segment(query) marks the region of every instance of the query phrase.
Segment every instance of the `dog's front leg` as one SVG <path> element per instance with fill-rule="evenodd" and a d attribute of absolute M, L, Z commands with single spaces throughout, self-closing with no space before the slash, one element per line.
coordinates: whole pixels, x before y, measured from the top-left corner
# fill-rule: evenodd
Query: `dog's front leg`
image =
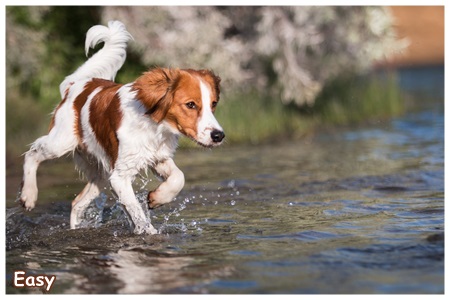
<path fill-rule="evenodd" d="M 177 167 L 172 159 L 168 159 L 164 161 L 159 163 L 154 167 L 154 171 L 161 177 L 165 180 L 156 190 L 149 193 L 148 195 L 149 207 L 154 208 L 162 205 L 166 203 L 171 202 L 176 195 L 180 192 L 184 185 L 185 181 L 183 172 Z"/>
<path fill-rule="evenodd" d="M 150 221 L 147 217 L 142 207 L 136 197 L 133 190 L 131 180 L 117 175 L 118 174 L 113 174 L 110 178 L 111 186 L 119 198 L 119 201 L 125 208 L 134 225 L 134 233 L 138 234 L 145 233 L 152 234 L 156 234 L 157 230 L 153 227 Z"/>

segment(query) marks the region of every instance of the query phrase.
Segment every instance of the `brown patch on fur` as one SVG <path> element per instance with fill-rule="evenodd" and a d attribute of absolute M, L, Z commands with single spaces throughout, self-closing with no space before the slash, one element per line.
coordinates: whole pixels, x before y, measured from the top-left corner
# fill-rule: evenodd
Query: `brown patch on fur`
<path fill-rule="evenodd" d="M 120 125 L 123 115 L 120 106 L 120 98 L 117 92 L 122 85 L 113 83 L 106 86 L 94 96 L 90 104 L 89 111 L 90 112 L 89 121 L 98 142 L 103 148 L 110 159 L 111 168 L 113 168 L 118 157 L 118 150 L 119 142 L 117 136 L 117 131 Z"/>
<path fill-rule="evenodd" d="M 70 89 L 70 87 L 75 83 L 71 82 L 65 92 L 64 97 L 62 100 L 55 109 L 52 114 L 52 118 L 50 122 L 48 132 L 50 132 L 53 128 L 55 124 L 55 117 L 56 113 L 59 109 L 65 102 L 67 99 Z"/>
<path fill-rule="evenodd" d="M 76 97 L 73 104 L 74 110 L 75 122 L 74 127 L 75 133 L 78 138 L 80 146 L 82 145 L 83 135 L 81 120 L 80 115 L 81 117 L 81 110 L 85 104 L 88 98 L 94 91 L 96 89 L 100 87 L 104 87 L 105 88 L 117 85 L 117 84 L 111 81 L 97 78 L 93 78 L 92 80 L 86 83 L 84 88 L 82 92 Z"/>
<path fill-rule="evenodd" d="M 160 123 L 165 117 L 172 103 L 173 97 L 173 92 L 177 87 L 180 76 L 180 70 L 176 69 L 155 68 L 145 73 L 136 80 L 133 84 L 132 91 L 136 91 L 136 96 L 143 104 L 147 110 L 147 114 L 150 115 L 155 122 Z"/>

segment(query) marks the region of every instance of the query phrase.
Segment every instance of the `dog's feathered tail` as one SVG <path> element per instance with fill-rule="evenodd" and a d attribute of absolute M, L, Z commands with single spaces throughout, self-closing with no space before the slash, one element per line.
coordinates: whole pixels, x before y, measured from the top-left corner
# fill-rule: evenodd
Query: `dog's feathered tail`
<path fill-rule="evenodd" d="M 93 78 L 100 78 L 108 80 L 114 80 L 117 72 L 122 66 L 126 58 L 126 53 L 127 43 L 132 37 L 130 33 L 128 33 L 123 23 L 119 21 L 108 21 L 108 27 L 101 25 L 97 25 L 90 28 L 86 35 L 85 50 L 87 56 L 89 48 L 93 48 L 99 43 L 104 42 L 104 46 L 81 66 L 72 74 L 66 77 L 64 81 L 60 85 L 61 96 L 63 97 L 68 86 L 72 82 Z"/>

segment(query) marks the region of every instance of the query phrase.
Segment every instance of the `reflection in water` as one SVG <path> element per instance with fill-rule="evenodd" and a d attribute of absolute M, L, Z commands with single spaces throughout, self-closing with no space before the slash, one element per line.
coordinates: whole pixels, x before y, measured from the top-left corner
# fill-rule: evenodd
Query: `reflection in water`
<path fill-rule="evenodd" d="M 110 270 L 124 285 L 117 293 L 147 293 L 156 290 L 156 291 L 166 289 L 170 290 L 175 288 L 184 286 L 189 284 L 191 280 L 183 276 L 184 269 L 191 263 L 193 259 L 188 257 L 166 257 L 145 255 L 145 252 L 136 250 L 120 250 L 111 256 L 114 262 Z"/>
<path fill-rule="evenodd" d="M 314 140 L 256 147 L 230 147 L 208 151 L 190 150 L 177 152 L 177 163 L 186 175 L 186 187 L 173 203 L 151 212 L 152 221 L 162 234 L 155 236 L 136 236 L 131 233 L 122 213 L 111 201 L 97 203 L 90 211 L 95 218 L 90 229 L 68 230 L 71 195 L 66 186 L 58 186 L 58 177 L 51 188 L 42 188 L 38 207 L 32 213 L 24 213 L 13 204 L 14 195 L 8 197 L 6 217 L 6 259 L 7 293 L 31 293 L 37 290 L 17 290 L 10 285 L 12 271 L 20 269 L 36 273 L 56 274 L 57 278 L 53 293 L 442 293 L 444 289 L 444 122 L 442 110 L 431 110 L 409 115 L 386 124 L 318 136 Z M 158 182 L 140 182 L 137 189 L 149 190 Z"/>
<path fill-rule="evenodd" d="M 110 270 L 113 275 L 123 283 L 123 287 L 116 292 L 128 294 L 153 293 L 160 291 L 170 291 L 174 292 L 183 288 L 195 285 L 200 279 L 203 285 L 208 283 L 210 276 L 219 277 L 224 277 L 231 274 L 232 267 L 225 265 L 215 268 L 208 268 L 204 274 L 198 274 L 198 268 L 205 264 L 202 260 L 193 256 L 181 256 L 175 253 L 154 251 L 147 249 L 136 248 L 127 250 L 120 250 L 116 253 L 111 255 L 113 262 Z M 194 292 L 202 292 L 201 288 Z"/>

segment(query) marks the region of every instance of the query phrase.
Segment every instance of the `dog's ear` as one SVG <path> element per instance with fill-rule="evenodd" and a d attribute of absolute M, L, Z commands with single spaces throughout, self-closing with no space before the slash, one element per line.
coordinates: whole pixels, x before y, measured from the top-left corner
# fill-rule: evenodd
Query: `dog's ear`
<path fill-rule="evenodd" d="M 145 73 L 136 80 L 133 85 L 133 90 L 136 91 L 136 96 L 144 105 L 147 110 L 146 114 L 150 115 L 155 122 L 160 123 L 165 117 L 173 101 L 173 94 L 179 81 L 180 75 L 180 71 L 176 69 L 155 68 Z"/>

